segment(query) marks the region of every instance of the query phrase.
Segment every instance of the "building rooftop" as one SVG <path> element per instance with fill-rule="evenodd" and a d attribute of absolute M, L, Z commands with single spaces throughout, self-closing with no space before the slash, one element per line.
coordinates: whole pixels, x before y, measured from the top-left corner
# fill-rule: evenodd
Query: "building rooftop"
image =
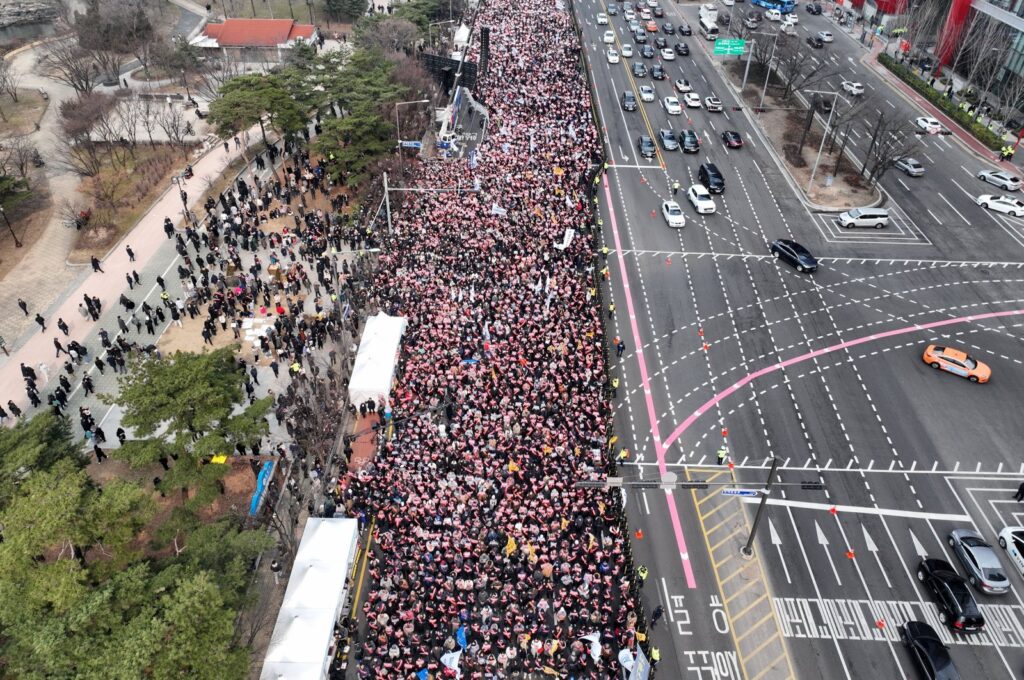
<path fill-rule="evenodd" d="M 191 43 L 202 47 L 247 47 L 264 48 L 281 46 L 300 40 L 311 41 L 315 32 L 315 27 L 311 24 L 300 24 L 291 19 L 244 19 L 228 18 L 222 23 L 210 23 L 206 25 L 203 32 Z"/>

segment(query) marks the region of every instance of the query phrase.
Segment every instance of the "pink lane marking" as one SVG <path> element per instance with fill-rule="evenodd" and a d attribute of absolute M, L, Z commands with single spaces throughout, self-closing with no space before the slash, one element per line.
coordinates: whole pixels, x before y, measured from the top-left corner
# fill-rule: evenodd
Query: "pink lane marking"
<path fill-rule="evenodd" d="M 940 327 L 987 319 L 1018 315 L 1024 314 L 1024 310 L 1014 310 L 973 315 L 914 325 L 873 334 L 812 351 L 762 368 L 749 374 L 711 398 L 683 421 L 671 434 L 662 446 L 662 452 L 673 443 L 706 411 L 754 380 L 768 374 L 789 366 L 823 355 L 846 349 L 862 344 L 894 336 Z M 663 458 L 659 453 L 659 464 Z"/>
<path fill-rule="evenodd" d="M 660 473 L 664 475 L 667 471 L 664 455 L 666 448 L 661 442 L 655 408 L 650 387 L 650 381 L 643 350 L 644 344 L 640 335 L 627 272 L 607 175 L 603 179 L 603 185 L 609 210 L 610 220 L 616 255 L 619 265 L 633 339 L 640 371 L 645 400 Z M 697 587 L 677 509 L 671 491 L 667 491 L 669 515 L 675 537 L 688 587 L 693 590 Z"/>

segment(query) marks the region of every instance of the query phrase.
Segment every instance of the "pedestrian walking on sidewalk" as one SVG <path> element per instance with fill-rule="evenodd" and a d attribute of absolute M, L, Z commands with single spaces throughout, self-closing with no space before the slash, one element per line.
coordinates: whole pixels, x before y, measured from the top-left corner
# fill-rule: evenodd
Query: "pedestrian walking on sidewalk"
<path fill-rule="evenodd" d="M 663 606 L 659 604 L 653 611 L 650 624 L 652 628 L 656 625 L 657 621 L 661 618 L 664 612 Z"/>
<path fill-rule="evenodd" d="M 57 324 L 56 324 L 59 329 L 65 336 L 69 336 L 69 328 L 65 321 L 61 318 L 58 318 Z"/>
<path fill-rule="evenodd" d="M 129 261 L 134 263 L 136 259 L 135 254 L 131 246 L 126 244 L 125 248 L 127 253 L 129 257 Z"/>
<path fill-rule="evenodd" d="M 134 281 L 131 275 L 132 274 L 125 273 L 126 280 L 130 290 L 134 290 Z"/>
<path fill-rule="evenodd" d="M 53 338 L 53 342 L 56 350 L 55 358 L 60 356 L 61 352 L 67 353 L 67 351 L 58 338 Z"/>
<path fill-rule="evenodd" d="M 82 380 L 82 385 L 85 395 L 87 396 L 94 393 L 94 383 L 89 375 L 85 375 Z"/>
<path fill-rule="evenodd" d="M 46 332 L 46 326 L 44 317 L 41 314 L 37 313 L 35 317 L 36 322 L 41 328 L 41 332 Z"/>
<path fill-rule="evenodd" d="M 28 306 L 26 302 L 22 299 L 18 297 L 17 303 L 19 307 L 23 312 L 26 317 L 29 316 Z"/>
<path fill-rule="evenodd" d="M 8 400 L 7 404 L 8 410 L 13 416 L 15 418 L 20 418 L 22 414 L 21 410 L 12 400 Z"/>
<path fill-rule="evenodd" d="M 101 266 L 100 260 L 96 256 L 92 256 L 91 261 L 92 267 L 94 272 L 105 273 Z"/>

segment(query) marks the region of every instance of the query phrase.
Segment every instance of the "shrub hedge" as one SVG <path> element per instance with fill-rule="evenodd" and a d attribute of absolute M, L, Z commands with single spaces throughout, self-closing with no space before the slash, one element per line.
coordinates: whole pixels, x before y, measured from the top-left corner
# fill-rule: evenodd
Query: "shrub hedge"
<path fill-rule="evenodd" d="M 999 151 L 1005 143 L 1002 137 L 993 132 L 985 126 L 975 121 L 971 115 L 961 109 L 942 93 L 930 86 L 928 82 L 919 77 L 908 67 L 897 62 L 894 58 L 882 52 L 878 57 L 879 62 L 916 91 L 927 99 L 974 136 L 981 142 L 994 151 Z"/>

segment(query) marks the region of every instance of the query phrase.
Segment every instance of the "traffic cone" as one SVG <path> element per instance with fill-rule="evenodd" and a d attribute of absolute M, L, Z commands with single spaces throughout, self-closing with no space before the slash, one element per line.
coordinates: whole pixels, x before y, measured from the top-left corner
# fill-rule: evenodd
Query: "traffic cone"
<path fill-rule="evenodd" d="M 643 532 L 641 529 L 637 529 L 634 534 L 636 539 L 638 540 L 642 540 L 644 536 Z"/>

